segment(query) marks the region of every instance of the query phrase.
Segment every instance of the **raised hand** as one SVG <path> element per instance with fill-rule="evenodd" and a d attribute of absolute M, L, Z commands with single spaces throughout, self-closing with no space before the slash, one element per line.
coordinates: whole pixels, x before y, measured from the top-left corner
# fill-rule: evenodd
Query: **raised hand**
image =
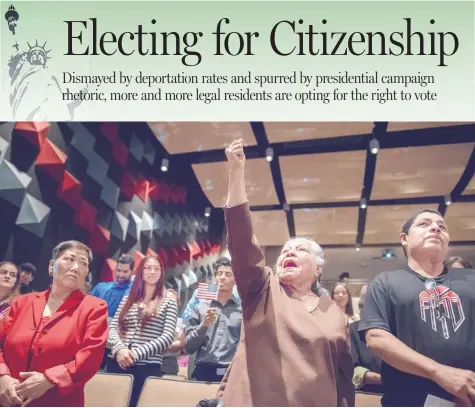
<path fill-rule="evenodd" d="M 243 143 L 243 139 L 239 139 L 233 141 L 228 148 L 225 149 L 227 159 L 230 166 L 230 170 L 243 170 L 245 163 L 245 157 Z"/>

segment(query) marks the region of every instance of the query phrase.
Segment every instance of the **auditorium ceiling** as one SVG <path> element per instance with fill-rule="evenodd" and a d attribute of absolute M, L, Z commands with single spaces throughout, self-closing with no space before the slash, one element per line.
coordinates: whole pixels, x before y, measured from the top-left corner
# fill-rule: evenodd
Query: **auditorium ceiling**
<path fill-rule="evenodd" d="M 198 123 L 168 123 L 149 123 L 149 127 L 168 153 L 169 166 L 178 166 L 185 161 L 192 164 L 194 173 L 212 208 L 223 208 L 225 200 L 228 180 L 224 149 L 233 139 L 242 138 L 246 147 L 246 183 L 257 237 L 262 246 L 278 246 L 291 236 L 310 236 L 326 248 L 388 247 L 398 243 L 401 225 L 415 210 L 424 207 L 437 209 L 446 216 L 452 243 L 456 245 L 475 245 L 475 123 L 359 122 L 321 123 L 273 122 L 232 123 L 220 122 Z"/>

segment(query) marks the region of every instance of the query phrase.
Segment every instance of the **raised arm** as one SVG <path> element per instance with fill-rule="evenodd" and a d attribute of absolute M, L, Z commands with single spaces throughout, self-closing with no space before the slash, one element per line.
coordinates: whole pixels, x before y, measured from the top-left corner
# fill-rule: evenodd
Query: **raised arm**
<path fill-rule="evenodd" d="M 228 249 L 231 255 L 233 271 L 240 296 L 244 306 L 263 290 L 268 281 L 269 273 L 265 265 L 264 255 L 254 235 L 252 222 L 245 185 L 245 156 L 242 142 L 242 138 L 233 142 L 226 150 L 226 154 L 229 166 L 229 181 L 225 212 Z"/>

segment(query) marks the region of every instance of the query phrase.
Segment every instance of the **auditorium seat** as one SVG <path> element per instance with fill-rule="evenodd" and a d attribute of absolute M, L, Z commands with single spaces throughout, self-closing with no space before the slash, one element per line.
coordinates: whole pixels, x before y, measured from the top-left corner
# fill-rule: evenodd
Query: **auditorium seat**
<path fill-rule="evenodd" d="M 185 376 L 181 375 L 176 375 L 166 374 L 168 375 L 164 375 L 160 378 L 167 379 L 168 379 L 180 381 L 185 381 L 187 380 Z"/>
<path fill-rule="evenodd" d="M 171 379 L 167 379 L 156 377 L 149 377 L 145 383 L 139 398 L 137 407 L 195 407 L 200 400 L 208 398 L 214 398 L 218 389 L 219 383 L 209 383 L 190 381 L 182 381 Z"/>
<path fill-rule="evenodd" d="M 132 389 L 133 379 L 133 375 L 123 374 L 117 374 L 105 373 L 99 372 L 85 385 L 85 407 L 128 407 Z"/>
<path fill-rule="evenodd" d="M 355 406 L 358 407 L 381 407 L 381 395 L 377 394 L 366 393 L 360 392 L 356 392 L 356 397 Z"/>

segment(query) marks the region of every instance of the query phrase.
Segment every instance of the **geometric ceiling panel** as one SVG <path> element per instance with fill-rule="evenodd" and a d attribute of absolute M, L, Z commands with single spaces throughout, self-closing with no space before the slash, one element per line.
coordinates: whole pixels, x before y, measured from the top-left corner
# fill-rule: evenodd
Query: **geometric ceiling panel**
<path fill-rule="evenodd" d="M 143 211 L 141 225 L 141 231 L 143 235 L 150 239 L 152 238 L 153 230 L 153 220 L 152 216 L 145 211 Z"/>
<path fill-rule="evenodd" d="M 464 191 L 463 192 L 462 194 L 465 195 L 475 195 L 475 175 L 474 175 Z"/>
<path fill-rule="evenodd" d="M 127 232 L 133 239 L 138 240 L 140 236 L 141 226 L 141 221 L 142 223 L 141 217 L 138 216 L 134 211 L 130 211 L 129 218 L 128 230 Z"/>
<path fill-rule="evenodd" d="M 15 122 L 15 130 L 27 139 L 28 143 L 29 142 L 38 148 L 40 148 L 47 137 L 50 129 L 50 124 L 47 122 Z"/>
<path fill-rule="evenodd" d="M 155 160 L 156 150 L 150 142 L 148 139 L 145 146 L 144 157 L 148 162 L 151 165 L 153 165 Z"/>
<path fill-rule="evenodd" d="M 111 180 L 107 177 L 105 177 L 102 184 L 103 186 L 101 191 L 100 198 L 107 206 L 113 210 L 115 210 L 119 199 L 120 191 L 119 187 Z"/>
<path fill-rule="evenodd" d="M 24 197 L 19 213 L 16 220 L 16 224 L 22 228 L 41 238 L 44 234 L 51 211 L 51 209 L 43 203 L 27 193 Z"/>
<path fill-rule="evenodd" d="M 360 201 L 366 162 L 366 151 L 354 151 L 279 157 L 280 166 L 287 203 L 335 202 Z"/>
<path fill-rule="evenodd" d="M 155 212 L 154 211 L 153 224 L 153 232 L 161 237 L 163 237 L 165 230 L 165 221 L 162 216 Z"/>
<path fill-rule="evenodd" d="M 110 230 L 111 234 L 121 241 L 124 242 L 126 238 L 129 222 L 128 218 L 119 212 L 115 211 L 112 218 L 110 225 Z"/>
<path fill-rule="evenodd" d="M 168 152 L 170 154 L 195 152 L 218 149 L 225 149 L 233 140 L 242 138 L 244 146 L 251 146 L 256 145 L 256 140 L 253 132 L 250 123 L 227 122 L 148 122 L 148 124 L 154 134 Z"/>
<path fill-rule="evenodd" d="M 274 143 L 305 140 L 312 139 L 320 139 L 345 136 L 371 134 L 374 125 L 373 122 L 266 122 L 265 127 L 267 136 L 270 143 Z"/>
<path fill-rule="evenodd" d="M 96 141 L 96 139 L 85 127 L 81 125 L 82 126 L 78 126 L 74 133 L 73 137 L 70 144 L 84 157 L 88 159 L 91 151 L 92 151 Z"/>
<path fill-rule="evenodd" d="M 58 198 L 67 203 L 72 207 L 76 208 L 81 201 L 81 196 L 83 185 L 73 176 L 67 171 L 64 171 L 63 177 L 61 182 L 58 186 L 57 195 Z"/>
<path fill-rule="evenodd" d="M 378 154 L 371 199 L 388 199 L 446 195 L 451 192 L 459 180 L 465 168 L 473 149 L 474 143 L 464 143 L 460 144 L 382 149 Z"/>
<path fill-rule="evenodd" d="M 1 136 L 0 138 L 0 162 L 2 161 L 5 156 L 6 153 L 9 146 L 9 142 L 8 142 L 4 139 Z"/>
<path fill-rule="evenodd" d="M 410 204 L 406 205 L 384 206 L 370 206 L 366 209 L 367 213 L 366 218 L 366 224 L 363 244 L 387 244 L 385 243 L 395 244 L 400 243 L 400 235 L 403 224 L 419 210 L 425 208 L 437 210 L 439 204 Z"/>
<path fill-rule="evenodd" d="M 355 244 L 357 236 L 358 217 L 359 207 L 343 207 L 339 208 L 326 208 L 304 209 L 298 209 L 294 210 L 295 229 L 297 236 L 309 237 L 313 239 L 320 245 Z"/>
<path fill-rule="evenodd" d="M 475 203 L 472 202 L 468 203 L 463 203 L 457 202 L 448 206 L 444 217 L 447 225 L 448 232 L 450 237 L 450 241 L 475 241 Z"/>
<path fill-rule="evenodd" d="M 263 158 L 246 160 L 245 173 L 246 190 L 249 198 L 249 202 L 251 206 L 275 205 L 279 204 L 273 181 L 269 163 Z M 224 206 L 228 189 L 228 171 L 226 162 L 215 162 L 211 163 L 193 164 L 192 166 L 196 176 L 204 192 L 213 206 L 219 208 Z"/>
<path fill-rule="evenodd" d="M 98 154 L 94 151 L 91 151 L 88 156 L 88 163 L 86 173 L 99 184 L 103 186 L 107 173 L 108 169 L 108 165 L 104 159 Z"/>
<path fill-rule="evenodd" d="M 268 211 L 251 211 L 254 232 L 258 241 L 261 246 L 279 246 L 284 244 L 289 238 L 289 234 L 287 220 L 285 212 L 281 210 L 272 210 Z"/>
<path fill-rule="evenodd" d="M 474 123 L 468 122 L 388 122 L 387 132 L 394 131 L 401 131 L 422 129 L 435 128 L 447 127 L 452 126 L 469 125 Z"/>
<path fill-rule="evenodd" d="M 65 163 L 67 159 L 67 155 L 62 151 L 53 143 L 47 138 L 41 146 L 40 152 L 36 159 L 35 165 L 41 168 L 57 181 L 61 181 L 62 180 L 65 167 Z"/>
<path fill-rule="evenodd" d="M 19 208 L 22 204 L 23 198 L 26 190 L 32 179 L 25 173 L 20 172 L 16 167 L 7 160 L 5 158 L 0 164 L 0 197 Z"/>
<path fill-rule="evenodd" d="M 143 142 L 134 134 L 133 133 L 132 136 L 130 143 L 130 154 L 139 162 L 141 162 L 143 158 L 144 152 L 144 146 Z"/>

